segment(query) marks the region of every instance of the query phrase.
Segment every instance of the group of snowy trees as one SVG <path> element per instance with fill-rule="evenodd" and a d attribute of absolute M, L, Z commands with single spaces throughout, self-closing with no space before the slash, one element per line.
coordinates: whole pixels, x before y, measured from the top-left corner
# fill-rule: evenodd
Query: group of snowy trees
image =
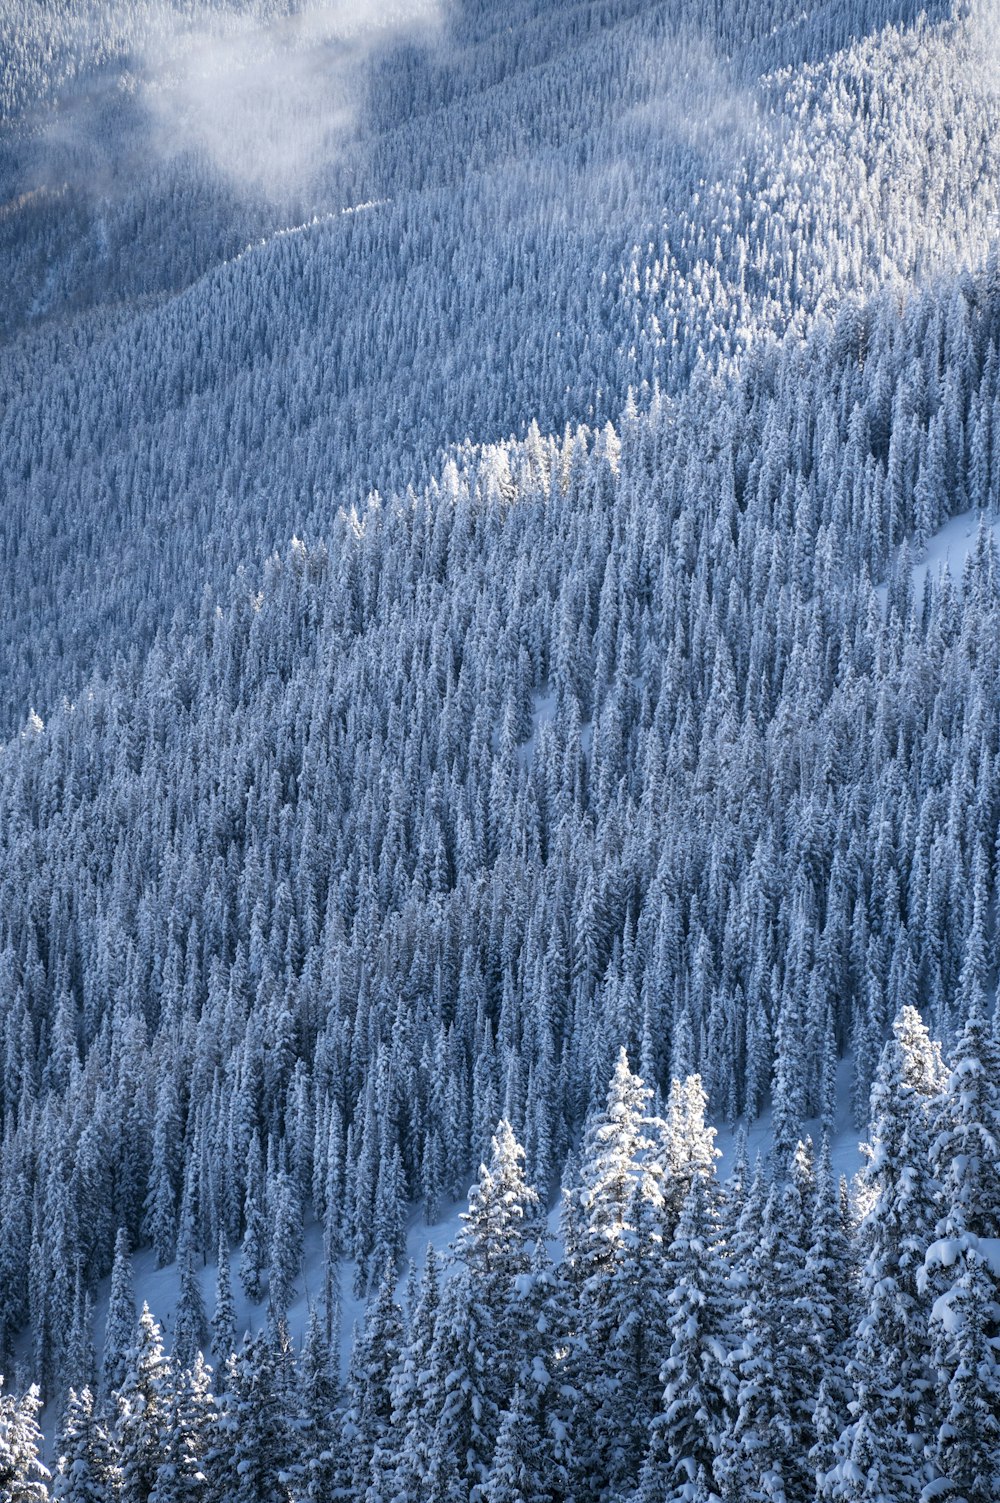
<path fill-rule="evenodd" d="M 178 612 L 190 620 L 205 580 L 225 599 L 241 565 L 251 573 L 292 535 L 329 540 L 337 506 L 424 485 L 449 444 L 483 442 L 618 419 L 631 384 L 640 405 L 683 388 L 696 368 L 738 367 L 764 342 L 797 337 L 844 302 L 982 263 L 998 217 L 1000 120 L 987 21 L 943 20 L 944 0 L 855 0 L 804 9 L 792 0 L 693 5 L 687 0 L 591 0 L 574 4 L 465 0 L 447 5 L 439 45 L 395 46 L 365 69 L 357 133 L 295 205 L 252 201 L 188 154 L 166 157 L 141 108 L 142 47 L 134 32 L 216 6 L 37 3 L 27 17 L 22 3 L 0 0 L 0 75 L 65 55 L 63 47 L 108 30 L 95 77 L 80 60 L 61 107 L 0 132 L 0 249 L 8 295 L 1 303 L 0 368 L 0 598 L 19 602 L 0 616 L 0 735 L 10 735 L 33 703 L 43 718 L 119 655 L 141 661 Z M 238 9 L 281 10 L 275 0 L 240 0 Z"/>
<path fill-rule="evenodd" d="M 246 1477 L 244 1498 L 337 1490 L 366 1501 L 619 1495 L 800 1499 L 819 1473 L 830 1496 L 875 1500 L 900 1483 L 978 1501 L 974 1434 L 990 1432 L 995 1319 L 987 1184 L 993 1080 L 983 998 L 994 984 L 1000 795 L 1000 559 L 984 525 L 961 568 L 913 589 L 912 556 L 947 518 L 1000 503 L 1000 260 L 986 249 L 998 206 L 1000 121 L 979 3 L 916 22 L 911 0 L 802 8 L 798 0 L 706 6 L 695 31 L 686 0 L 482 3 L 453 6 L 450 49 L 397 46 L 375 62 L 356 142 L 328 171 L 321 221 L 218 263 L 284 220 L 208 187 L 201 163 L 160 164 L 137 189 L 46 194 L 28 177 L 53 144 L 37 118 L 0 131 L 0 241 L 14 289 L 0 314 L 0 583 L 1 725 L 17 728 L 0 751 L 0 1366 L 21 1398 L 1 1400 L 8 1470 L 33 1488 L 34 1381 L 53 1403 L 71 1382 L 62 1474 L 173 1498 L 201 1472 Z M 501 1117 L 524 1150 L 504 1131 L 449 1275 L 395 1304 L 393 1275 L 414 1204 L 431 1220 L 465 1188 Z M 858 1228 L 797 1134 L 807 1117 L 832 1130 L 845 1054 L 860 1128 L 876 1085 L 871 1197 Z M 73 72 L 73 33 L 94 7 L 57 5 L 49 51 L 0 45 L 0 107 L 20 118 L 24 77 L 41 101 Z M 772 1166 L 716 1187 L 699 1089 L 720 1121 L 774 1111 Z M 182 1295 L 168 1359 L 151 1316 L 135 1332 L 127 1249 L 179 1266 Z M 207 1372 L 198 1264 L 237 1248 L 245 1296 L 272 1318 L 243 1348 L 223 1270 Z M 329 1360 L 343 1259 L 375 1301 L 343 1394 Z M 324 1245 L 323 1315 L 296 1359 L 283 1329 L 313 1222 Z M 538 1216 L 572 1153 L 563 1258 L 550 1265 Z M 87 1353 L 93 1298 L 114 1267 L 112 1337 L 99 1375 Z M 893 1017 L 916 1006 L 956 1064 L 950 1089 L 910 1013 L 879 1072 Z M 623 1045 L 647 1086 L 621 1073 L 618 1115 L 593 1115 Z M 139 130 L 118 87 L 100 90 L 105 127 Z M 128 14 L 94 67 L 124 67 L 132 44 Z M 0 44 L 24 10 L 0 1 Z M 846 1351 L 844 1300 L 858 1298 Z"/>
<path fill-rule="evenodd" d="M 223 1278 L 211 1331 L 217 1371 L 177 1333 L 170 1357 L 147 1307 L 136 1322 L 125 1256 L 117 1264 L 102 1374 L 83 1344 L 58 1439 L 52 1495 L 66 1503 L 212 1503 L 334 1503 L 560 1503 L 748 1503 L 895 1503 L 916 1498 L 991 1503 L 1000 1487 L 1000 1042 L 987 1021 L 974 945 L 965 968 L 972 1006 L 947 1070 L 913 1007 L 901 1009 L 875 1078 L 870 1152 L 856 1204 L 832 1175 L 828 1147 L 777 1134 L 769 1162 L 749 1170 L 743 1151 L 721 1184 L 700 1079 L 674 1080 L 663 1106 L 620 1053 L 604 1107 L 591 1115 L 562 1209 L 562 1253 L 553 1261 L 541 1201 L 524 1176 L 524 1152 L 503 1120 L 471 1194 L 462 1230 L 443 1269 L 432 1249 L 398 1305 L 396 1266 L 388 1259 L 342 1385 L 323 1319 L 314 1311 L 300 1354 L 293 1354 L 278 1304 L 264 1329 L 235 1345 L 228 1289 Z M 1 1398 L 0 1471 L 17 1503 L 44 1496 L 36 1461 L 35 1391 L 19 1402 Z"/>
<path fill-rule="evenodd" d="M 699 380 L 688 395 L 601 431 L 468 453 L 421 496 L 341 515 L 328 547 L 296 545 L 225 606 L 206 595 L 197 621 L 6 746 L 0 764 L 0 1361 L 30 1322 L 34 1376 L 48 1386 L 66 1351 L 78 1278 L 85 1293 L 110 1269 L 117 1227 L 168 1263 L 186 1243 L 203 1256 L 240 1240 L 263 1278 L 272 1221 L 288 1225 L 291 1261 L 307 1204 L 323 1224 L 328 1247 L 356 1258 L 359 1290 L 378 1280 L 384 1249 L 399 1252 L 407 1206 L 421 1200 L 429 1217 L 460 1192 L 501 1114 L 512 1121 L 542 1193 L 552 1186 L 622 1043 L 654 1084 L 699 1070 L 716 1114 L 754 1117 L 776 1079 L 779 1112 L 833 1122 L 837 1058 L 850 1049 L 859 1127 L 885 1031 L 899 1006 L 914 1001 L 946 1042 L 966 1020 L 960 963 L 974 926 L 992 944 L 1000 790 L 1000 570 L 991 536 L 982 528 L 962 572 L 914 592 L 905 536 L 1000 495 L 997 271 L 993 265 L 958 287 L 844 313 L 805 347 L 760 357 L 741 379 Z"/>

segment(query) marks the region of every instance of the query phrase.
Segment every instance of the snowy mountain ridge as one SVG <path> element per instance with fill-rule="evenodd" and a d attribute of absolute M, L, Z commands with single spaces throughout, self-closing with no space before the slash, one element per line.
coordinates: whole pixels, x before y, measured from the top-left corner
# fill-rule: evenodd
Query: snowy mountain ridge
<path fill-rule="evenodd" d="M 871 0 L 806 8 L 781 0 L 689 7 L 676 0 L 455 0 L 426 14 L 287 5 L 49 6 L 0 8 L 0 235 L 8 294 L 0 320 L 0 719 L 0 1362 L 0 1488 L 24 1503 L 595 1503 L 986 1503 L 997 1494 L 1000 1043 L 995 1016 L 1000 749 L 1000 299 L 996 7 Z M 38 1473 L 36 1412 L 43 1397 L 54 1477 Z M 709 1122 L 745 1124 L 750 1151 L 727 1132 L 719 1172 Z"/>

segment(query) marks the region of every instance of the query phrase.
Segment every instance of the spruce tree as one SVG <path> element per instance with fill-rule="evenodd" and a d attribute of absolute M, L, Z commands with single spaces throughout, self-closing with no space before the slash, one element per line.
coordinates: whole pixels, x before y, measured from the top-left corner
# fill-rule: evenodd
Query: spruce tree
<path fill-rule="evenodd" d="M 930 1163 L 938 1184 L 941 1212 L 920 1275 L 926 1293 L 931 1352 L 936 1378 L 933 1414 L 937 1434 L 928 1449 L 935 1468 L 950 1481 L 955 1497 L 968 1490 L 969 1503 L 988 1497 L 996 1479 L 993 1439 L 1000 1407 L 996 1362 L 1000 1346 L 1000 1278 L 993 1268 L 994 1252 L 1000 1238 L 1000 1201 L 995 1190 L 1000 1174 L 1000 1052 L 986 1022 L 983 976 L 982 903 L 978 898 L 962 979 L 967 1016 L 955 1048 L 951 1074 L 937 1105 Z"/>
<path fill-rule="evenodd" d="M 663 1391 L 661 1407 L 653 1419 L 638 1495 L 642 1503 L 693 1496 L 699 1471 L 712 1480 L 726 1422 L 729 1379 L 725 1363 L 733 1336 L 724 1265 L 718 1245 L 719 1231 L 703 1176 L 696 1175 L 687 1194 L 675 1236 L 666 1256 L 663 1273 L 667 1289 L 667 1354 L 660 1375 Z"/>
<path fill-rule="evenodd" d="M 33 1386 L 19 1398 L 3 1394 L 0 1377 L 0 1496 L 12 1503 L 46 1503 L 48 1492 L 46 1483 L 49 1473 L 41 1461 L 42 1437 L 36 1420 L 41 1404 L 37 1387 Z"/>
<path fill-rule="evenodd" d="M 521 1388 L 516 1386 L 509 1407 L 503 1414 L 492 1464 L 487 1478 L 478 1494 L 483 1503 L 547 1503 L 549 1496 L 544 1480 L 537 1475 L 541 1439 L 525 1412 Z"/>
<path fill-rule="evenodd" d="M 101 1389 L 104 1403 L 113 1405 L 114 1396 L 123 1386 L 128 1368 L 128 1361 L 134 1338 L 136 1317 L 132 1269 L 127 1232 L 123 1226 L 117 1231 L 108 1310 L 106 1322 L 101 1372 Z"/>
<path fill-rule="evenodd" d="M 161 1430 L 161 1458 L 149 1503 L 192 1503 L 208 1499 L 227 1485 L 228 1479 L 216 1475 L 216 1428 L 218 1413 L 212 1389 L 212 1371 L 198 1352 L 189 1368 L 173 1373 Z"/>
<path fill-rule="evenodd" d="M 220 1420 L 217 1466 L 229 1489 L 227 1503 L 291 1503 L 298 1459 L 290 1414 L 284 1406 L 278 1355 L 265 1333 L 247 1334 L 239 1352 L 230 1360 L 222 1416 Z"/>
<path fill-rule="evenodd" d="M 194 1253 L 189 1241 L 179 1252 L 181 1273 L 179 1297 L 175 1317 L 174 1334 L 171 1352 L 171 1365 L 175 1371 L 181 1372 L 192 1368 L 205 1343 L 207 1323 L 201 1287 L 194 1264 Z"/>
<path fill-rule="evenodd" d="M 212 1351 L 215 1359 L 217 1386 L 221 1389 L 224 1385 L 229 1358 L 236 1351 L 237 1335 L 237 1319 L 232 1289 L 230 1255 L 227 1241 L 223 1231 L 219 1240 L 215 1304 L 211 1325 Z"/>
<path fill-rule="evenodd" d="M 949 1486 L 938 1490 L 940 1496 L 960 1498 L 966 1503 L 990 1503 L 1000 1495 L 1000 1300 L 997 1277 L 982 1256 L 969 1253 L 963 1273 L 947 1302 L 948 1320 L 935 1342 L 939 1372 L 945 1384 L 939 1403 L 940 1422 L 930 1447 L 936 1470 Z"/>
<path fill-rule="evenodd" d="M 363 1329 L 354 1346 L 349 1375 L 349 1405 L 348 1418 L 353 1440 L 353 1484 L 356 1497 L 364 1500 L 370 1481 L 373 1458 L 388 1447 L 392 1426 L 391 1376 L 399 1357 L 402 1339 L 401 1312 L 395 1298 L 396 1269 L 387 1261 L 379 1288 L 366 1313 Z M 380 1475 L 386 1465 L 385 1456 L 379 1455 Z"/>
<path fill-rule="evenodd" d="M 124 1381 L 116 1396 L 117 1412 L 114 1440 L 120 1476 L 120 1496 L 123 1503 L 149 1503 L 164 1456 L 164 1438 L 174 1377 L 164 1353 L 159 1326 L 144 1303 L 137 1325 Z"/>
<path fill-rule="evenodd" d="M 431 1439 L 436 1416 L 428 1382 L 430 1358 L 440 1305 L 440 1285 L 437 1256 L 432 1246 L 428 1245 L 415 1302 L 409 1309 L 405 1343 L 391 1373 L 391 1426 L 398 1438 L 398 1454 L 395 1461 L 394 1497 L 400 1503 L 420 1503 L 424 1482 L 429 1473 Z"/>
<path fill-rule="evenodd" d="M 110 1490 L 101 1462 L 101 1453 L 96 1435 L 98 1425 L 93 1408 L 93 1396 L 89 1389 L 70 1389 L 57 1441 L 58 1460 L 53 1480 L 53 1497 L 64 1503 L 103 1503 Z"/>
<path fill-rule="evenodd" d="M 338 1384 L 332 1355 L 326 1341 L 321 1319 L 313 1306 L 310 1313 L 299 1364 L 299 1388 L 298 1427 L 303 1480 L 302 1489 L 306 1498 L 319 1500 L 334 1498 L 340 1477 L 340 1465 L 346 1458 L 338 1455 L 343 1436 L 342 1416 L 338 1411 Z"/>
<path fill-rule="evenodd" d="M 569 1188 L 564 1207 L 564 1236 L 575 1331 L 566 1379 L 577 1389 L 572 1484 L 584 1499 L 609 1486 L 634 1485 L 641 1457 L 636 1451 L 658 1397 L 665 1325 L 660 1274 L 663 1250 L 663 1165 L 654 1158 L 656 1124 L 647 1114 L 652 1092 L 630 1069 L 624 1049 L 619 1054 L 603 1111 L 594 1115 L 584 1136 L 578 1186 Z"/>

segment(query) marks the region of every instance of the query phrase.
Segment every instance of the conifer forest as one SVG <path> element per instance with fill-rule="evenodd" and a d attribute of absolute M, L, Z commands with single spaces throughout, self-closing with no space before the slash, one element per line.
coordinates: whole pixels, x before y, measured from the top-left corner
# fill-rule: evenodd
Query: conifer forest
<path fill-rule="evenodd" d="M 0 0 L 0 1503 L 1000 1503 L 1000 0 Z"/>

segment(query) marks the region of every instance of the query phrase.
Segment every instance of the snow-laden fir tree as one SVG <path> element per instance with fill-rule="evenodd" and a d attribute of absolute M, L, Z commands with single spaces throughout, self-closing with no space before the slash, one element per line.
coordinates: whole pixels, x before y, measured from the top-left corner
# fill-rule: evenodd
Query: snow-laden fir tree
<path fill-rule="evenodd" d="M 859 1321 L 847 1370 L 857 1394 L 838 1449 L 845 1475 L 856 1476 L 855 1429 L 861 1423 L 866 1435 L 857 1443 L 866 1452 L 879 1448 L 883 1454 L 877 1466 L 880 1487 L 907 1473 L 906 1450 L 911 1449 L 911 1476 L 919 1470 L 919 1437 L 926 1432 L 929 1410 L 927 1303 L 919 1287 L 926 1245 L 934 1224 L 934 1188 L 929 1160 L 933 1128 L 930 1107 L 942 1083 L 942 1059 L 916 1010 L 908 1004 L 899 1011 L 872 1085 L 871 1138 L 863 1178 L 865 1213 L 859 1232 L 862 1260 L 858 1289 Z"/>
<path fill-rule="evenodd" d="M 935 1104 L 931 1167 L 938 1186 L 939 1215 L 920 1275 L 926 1299 L 932 1363 L 936 1379 L 932 1434 L 928 1435 L 927 1451 L 944 1496 L 964 1496 L 977 1503 L 995 1490 L 998 1475 L 995 1441 L 1000 1405 L 996 1355 L 1000 1352 L 1000 1201 L 996 1190 L 1000 1169 L 1000 1048 L 988 1022 L 985 1003 L 985 880 L 982 863 L 978 863 L 973 916 L 960 982 L 966 1020 L 955 1045 L 947 1085 Z"/>
<path fill-rule="evenodd" d="M 101 1393 L 104 1404 L 113 1406 L 113 1397 L 123 1386 L 128 1369 L 129 1355 L 134 1341 L 136 1316 L 133 1277 L 128 1234 L 125 1228 L 119 1228 L 116 1239 L 108 1311 L 106 1319 L 101 1374 Z"/>
<path fill-rule="evenodd" d="M 688 1503 L 698 1496 L 699 1473 L 706 1486 L 713 1478 L 726 1424 L 731 1384 L 726 1362 L 734 1337 L 731 1303 L 727 1289 L 725 1261 L 719 1245 L 721 1232 L 715 1186 L 702 1172 L 692 1178 L 672 1243 L 666 1253 L 662 1273 L 667 1292 L 666 1356 L 659 1375 L 663 1388 L 662 1402 L 649 1427 L 649 1444 L 641 1473 L 638 1496 L 642 1503 Z"/>
<path fill-rule="evenodd" d="M 233 1294 L 229 1246 L 226 1237 L 222 1233 L 219 1242 L 216 1281 L 215 1304 L 211 1322 L 211 1346 L 215 1364 L 216 1382 L 220 1390 L 224 1385 L 230 1356 L 237 1350 L 237 1318 Z"/>
<path fill-rule="evenodd" d="M 477 1495 L 485 1503 L 547 1503 L 551 1496 L 543 1476 L 538 1475 L 541 1455 L 541 1439 L 525 1410 L 521 1388 L 516 1385 L 509 1406 L 502 1417 L 493 1460 L 487 1479 Z"/>
<path fill-rule="evenodd" d="M 176 1377 L 164 1353 L 160 1328 L 145 1303 L 139 1316 L 127 1361 L 125 1377 L 115 1396 L 117 1415 L 114 1432 L 114 1448 L 119 1480 L 119 1495 L 123 1503 L 149 1503 L 161 1465 L 165 1460 L 164 1442 L 172 1394 Z"/>
<path fill-rule="evenodd" d="M 281 1356 L 268 1332 L 248 1333 L 239 1351 L 231 1357 L 219 1426 L 216 1464 L 229 1489 L 229 1503 L 291 1503 L 298 1461 L 292 1414 L 286 1405 Z"/>
<path fill-rule="evenodd" d="M 438 1260 L 433 1247 L 428 1245 L 418 1285 L 407 1313 L 405 1340 L 391 1376 L 391 1427 L 398 1448 L 393 1481 L 394 1497 L 400 1503 L 420 1503 L 424 1478 L 428 1475 L 435 1417 L 430 1404 L 425 1402 L 430 1359 L 440 1304 L 440 1286 Z"/>
<path fill-rule="evenodd" d="M 181 1274 L 179 1296 L 175 1315 L 173 1341 L 171 1348 L 171 1365 L 178 1372 L 190 1370 L 204 1347 L 208 1329 L 204 1302 L 195 1264 L 195 1254 L 189 1239 L 185 1239 L 182 1230 L 181 1239 L 184 1246 L 179 1246 L 178 1257 Z"/>
<path fill-rule="evenodd" d="M 392 1439 L 392 1372 L 399 1358 L 403 1334 L 402 1313 L 395 1297 L 396 1271 L 392 1260 L 387 1260 L 379 1286 L 367 1309 L 363 1328 L 354 1344 L 348 1380 L 349 1402 L 347 1421 L 351 1438 L 353 1487 L 357 1498 L 364 1499 L 371 1482 L 373 1464 L 377 1466 L 380 1487 L 387 1467 L 386 1452 Z M 379 1503 L 389 1503 L 389 1499 L 379 1497 Z"/>
<path fill-rule="evenodd" d="M 11 1503 L 47 1503 L 48 1492 L 46 1482 L 48 1471 L 41 1461 L 42 1438 L 37 1418 L 41 1403 L 37 1387 L 32 1387 L 20 1397 L 4 1394 L 0 1383 L 0 1495 Z"/>
<path fill-rule="evenodd" d="M 599 1495 L 603 1487 L 625 1487 L 635 1483 L 647 1426 L 660 1394 L 659 1374 L 664 1352 L 666 1290 L 663 1283 L 663 1165 L 655 1157 L 654 1121 L 647 1115 L 653 1091 L 631 1072 L 624 1049 L 619 1052 L 604 1108 L 591 1117 L 580 1154 L 579 1185 L 571 1187 L 564 1201 L 563 1222 L 569 1290 L 574 1328 L 566 1375 L 579 1396 L 575 1406 L 571 1487 L 578 1488 L 581 1499 Z"/>
<path fill-rule="evenodd" d="M 197 1503 L 225 1491 L 227 1484 L 225 1474 L 219 1474 L 216 1444 L 217 1408 L 213 1392 L 212 1372 L 198 1351 L 190 1366 L 182 1370 L 173 1365 L 167 1405 L 161 1428 L 161 1459 L 148 1503 Z"/>
<path fill-rule="evenodd" d="M 116 1488 L 109 1435 L 95 1412 L 94 1398 L 90 1390 L 85 1388 L 78 1393 L 70 1388 L 57 1439 L 57 1462 L 52 1484 L 52 1497 L 62 1503 L 104 1503 L 107 1498 L 114 1495 Z"/>

